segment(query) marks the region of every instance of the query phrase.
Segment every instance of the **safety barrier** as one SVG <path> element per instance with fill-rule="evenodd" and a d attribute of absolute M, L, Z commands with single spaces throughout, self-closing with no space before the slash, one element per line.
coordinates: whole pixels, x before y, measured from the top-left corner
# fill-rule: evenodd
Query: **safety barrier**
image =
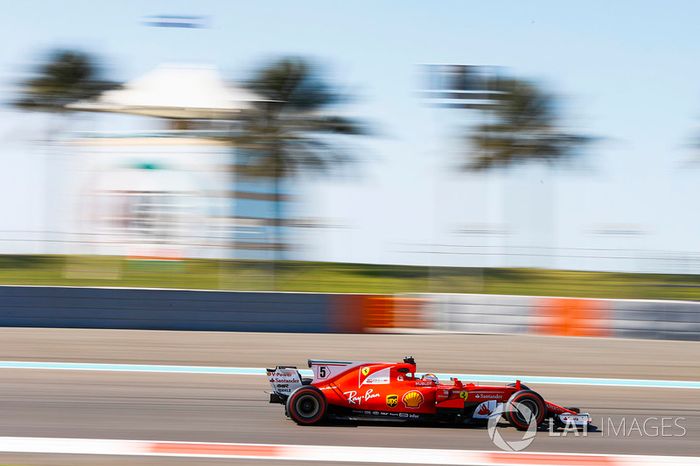
<path fill-rule="evenodd" d="M 236 331 L 279 332 L 343 332 L 348 333 L 373 332 L 403 332 L 408 330 L 483 333 L 510 333 L 573 336 L 700 340 L 700 303 L 675 301 L 621 300 L 466 294 L 422 294 L 388 295 L 238 292 L 144 289 L 0 286 L 0 326 Z"/>
<path fill-rule="evenodd" d="M 386 331 L 390 329 L 418 329 L 425 328 L 429 325 L 425 320 L 426 314 L 424 310 L 426 299 L 419 297 L 385 295 L 339 294 L 332 297 L 333 308 L 328 311 L 334 314 L 335 327 L 339 332 L 356 333 L 366 331 Z"/>
<path fill-rule="evenodd" d="M 131 329 L 284 332 L 330 332 L 337 331 L 330 312 L 329 295 L 306 293 L 228 292 L 146 289 L 42 287 L 0 286 L 0 326 L 19 327 L 106 328 Z"/>
<path fill-rule="evenodd" d="M 620 337 L 658 339 L 700 340 L 700 303 L 695 302 L 648 300 L 610 300 L 612 312 L 611 327 L 614 331 L 614 335 Z"/>
<path fill-rule="evenodd" d="M 436 330 L 477 333 L 529 333 L 535 324 L 531 313 L 532 299 L 528 297 L 492 295 L 464 294 L 436 294 L 434 295 L 422 295 L 428 304 L 426 309 L 427 313 L 425 320 L 431 323 L 431 328 Z"/>
<path fill-rule="evenodd" d="M 429 328 L 443 331 L 485 333 L 523 333 L 564 336 L 614 337 L 662 339 L 700 340 L 700 302 L 568 298 L 494 295 L 434 294 L 421 296 L 427 304 L 424 308 L 424 321 L 429 323 Z"/>
<path fill-rule="evenodd" d="M 568 298 L 543 298 L 535 300 L 534 312 L 537 320 L 535 333 L 548 335 L 571 336 L 610 336 L 614 327 L 610 318 L 610 302 L 603 300 Z"/>

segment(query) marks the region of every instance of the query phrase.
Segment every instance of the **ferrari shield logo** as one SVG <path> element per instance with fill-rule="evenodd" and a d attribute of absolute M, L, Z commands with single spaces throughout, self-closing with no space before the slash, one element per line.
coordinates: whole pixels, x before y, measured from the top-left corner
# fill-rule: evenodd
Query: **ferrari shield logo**
<path fill-rule="evenodd" d="M 363 376 L 367 376 L 368 375 L 370 371 L 370 367 L 363 367 L 361 370 L 361 372 Z"/>
<path fill-rule="evenodd" d="M 460 398 L 464 400 L 467 400 L 468 396 L 468 391 L 461 391 L 459 395 Z"/>
<path fill-rule="evenodd" d="M 386 396 L 386 403 L 387 407 L 393 408 L 397 406 L 398 404 L 398 395 L 394 394 L 391 394 Z"/>

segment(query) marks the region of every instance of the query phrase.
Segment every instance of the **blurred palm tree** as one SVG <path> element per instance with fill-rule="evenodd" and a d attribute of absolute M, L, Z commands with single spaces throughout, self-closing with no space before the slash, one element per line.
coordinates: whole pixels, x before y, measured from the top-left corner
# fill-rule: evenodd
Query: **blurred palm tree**
<path fill-rule="evenodd" d="M 65 115 L 73 112 L 66 105 L 81 100 L 95 97 L 103 91 L 116 87 L 116 84 L 103 78 L 103 73 L 96 58 L 82 51 L 59 49 L 48 53 L 47 59 L 40 64 L 28 79 L 20 83 L 20 97 L 11 104 L 25 110 L 45 112 L 55 115 Z M 50 218 L 54 211 L 55 196 L 54 185 L 60 182 L 54 175 L 52 151 L 47 150 L 47 164 L 45 188 L 46 197 L 45 232 L 45 241 L 50 245 L 52 224 Z M 45 144 L 49 150 L 53 139 L 60 133 L 63 121 L 50 121 L 47 127 Z"/>
<path fill-rule="evenodd" d="M 363 135 L 368 133 L 368 127 L 360 121 L 336 114 L 332 111 L 347 98 L 332 88 L 323 78 L 318 67 L 303 58 L 287 57 L 271 62 L 257 71 L 248 83 L 248 88 L 262 98 L 240 122 L 230 138 L 237 150 L 236 172 L 245 177 L 262 178 L 273 182 L 274 216 L 272 222 L 275 247 L 280 247 L 281 227 L 286 223 L 283 219 L 281 185 L 284 180 L 300 173 L 327 173 L 340 167 L 352 160 L 339 144 L 335 136 Z M 283 251 L 276 249 L 275 259 L 279 259 Z"/>
<path fill-rule="evenodd" d="M 590 142 L 592 138 L 565 132 L 559 129 L 555 98 L 531 82 L 512 78 L 492 79 L 489 88 L 492 93 L 492 105 L 481 107 L 486 120 L 471 131 L 468 137 L 476 152 L 462 167 L 467 170 L 480 171 L 529 162 L 541 162 L 552 164 L 568 160 L 584 146 Z"/>
<path fill-rule="evenodd" d="M 550 168 L 569 161 L 594 139 L 585 135 L 573 134 L 562 129 L 555 97 L 532 82 L 516 78 L 494 77 L 487 82 L 491 104 L 479 107 L 483 117 L 482 122 L 472 129 L 467 138 L 475 152 L 460 166 L 465 171 L 482 172 L 531 163 L 541 163 Z M 503 237 L 504 245 L 504 254 L 508 254 L 507 246 L 508 234 Z M 504 197 L 503 216 L 507 215 L 505 194 Z M 553 223 L 554 208 L 550 206 L 550 219 Z M 544 202 L 550 202 L 555 197 L 552 192 Z M 555 227 L 550 224 L 552 233 Z"/>
<path fill-rule="evenodd" d="M 103 71 L 95 57 L 82 51 L 60 49 L 49 52 L 47 60 L 39 65 L 31 77 L 21 83 L 21 97 L 13 103 L 17 107 L 28 110 L 63 113 L 70 111 L 65 105 L 81 100 L 93 98 L 102 92 L 115 87 L 115 83 L 103 78 Z"/>

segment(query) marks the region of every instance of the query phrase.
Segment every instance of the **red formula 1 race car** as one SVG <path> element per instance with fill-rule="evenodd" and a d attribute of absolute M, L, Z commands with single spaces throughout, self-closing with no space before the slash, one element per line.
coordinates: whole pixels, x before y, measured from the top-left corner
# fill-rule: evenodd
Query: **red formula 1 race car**
<path fill-rule="evenodd" d="M 518 381 L 505 386 L 489 386 L 463 382 L 456 379 L 444 384 L 434 374 L 416 375 L 416 363 L 411 356 L 398 363 L 388 363 L 309 360 L 308 363 L 313 372 L 313 379 L 304 379 L 295 366 L 280 366 L 266 371 L 273 390 L 270 394 L 270 402 L 285 405 L 285 414 L 300 425 L 314 425 L 328 419 L 366 419 L 463 423 L 485 422 L 492 416 L 501 414 L 513 426 L 520 430 L 528 429 L 533 421 L 539 426 L 550 421 L 561 427 L 584 427 L 590 423 L 590 415 L 575 408 L 566 408 L 550 402 Z"/>

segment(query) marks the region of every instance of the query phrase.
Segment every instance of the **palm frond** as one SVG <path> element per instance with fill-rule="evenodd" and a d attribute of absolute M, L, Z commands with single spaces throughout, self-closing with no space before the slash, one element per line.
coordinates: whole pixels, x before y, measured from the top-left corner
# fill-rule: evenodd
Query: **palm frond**
<path fill-rule="evenodd" d="M 117 87 L 117 84 L 103 78 L 103 74 L 97 60 L 89 54 L 75 50 L 55 50 L 49 54 L 46 61 L 36 69 L 34 76 L 21 83 L 23 95 L 11 103 L 20 108 L 30 110 L 63 112 L 68 111 L 66 105 L 80 100 L 93 98 L 103 91 Z"/>
<path fill-rule="evenodd" d="M 284 177 L 304 171 L 327 172 L 348 162 L 350 158 L 332 137 L 369 134 L 369 126 L 359 120 L 333 114 L 333 107 L 344 100 L 344 96 L 333 89 L 322 77 L 317 66 L 301 58 L 285 58 L 269 64 L 258 71 L 248 85 L 251 90 L 264 98 L 264 102 L 258 103 L 253 111 L 248 113 L 228 139 L 238 149 L 254 155 L 246 155 L 243 170 L 248 176 Z"/>
<path fill-rule="evenodd" d="M 554 97 L 544 92 L 532 83 L 515 79 L 501 79 L 493 83 L 492 89 L 496 91 L 494 105 L 489 108 L 487 117 L 491 122 L 477 125 L 467 137 L 475 153 L 467 162 L 462 165 L 462 169 L 478 171 L 513 165 L 518 163 L 533 162 L 555 163 L 567 160 L 579 153 L 579 150 L 592 141 L 591 137 L 569 133 L 559 128 Z"/>

